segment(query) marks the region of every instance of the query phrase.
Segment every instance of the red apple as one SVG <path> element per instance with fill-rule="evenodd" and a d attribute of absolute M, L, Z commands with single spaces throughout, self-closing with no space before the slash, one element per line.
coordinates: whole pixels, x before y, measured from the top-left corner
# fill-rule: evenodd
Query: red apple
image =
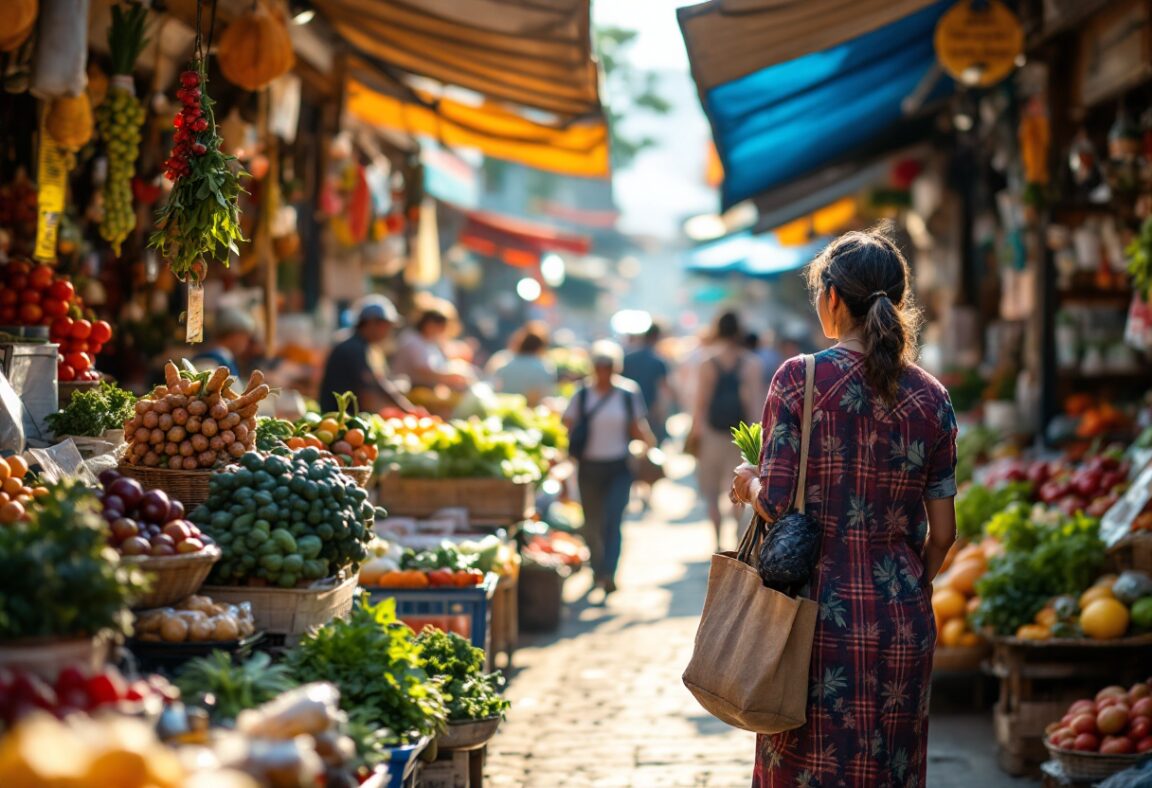
<path fill-rule="evenodd" d="M 1152 717 L 1152 697 L 1141 697 L 1133 703 L 1130 711 L 1132 716 L 1137 716 Z"/>
<path fill-rule="evenodd" d="M 1072 730 L 1078 734 L 1093 734 L 1097 732 L 1096 716 L 1085 713 L 1076 716 L 1072 723 Z"/>
<path fill-rule="evenodd" d="M 1094 734 L 1085 732 L 1077 735 L 1073 743 L 1072 749 L 1079 751 L 1092 752 L 1097 751 L 1099 744 L 1099 740 Z"/>
<path fill-rule="evenodd" d="M 1102 754 L 1132 754 L 1135 750 L 1135 746 L 1131 739 L 1124 737 L 1105 737 L 1099 748 Z"/>
<path fill-rule="evenodd" d="M 1152 735 L 1136 743 L 1135 748 L 1138 753 L 1144 753 L 1152 751 Z"/>
<path fill-rule="evenodd" d="M 125 540 L 120 546 L 120 551 L 125 555 L 142 555 L 146 554 L 150 551 L 151 547 L 148 541 L 139 536 L 134 536 Z"/>
<path fill-rule="evenodd" d="M 1098 713 L 1096 720 L 1096 726 L 1100 733 L 1107 735 L 1111 735 L 1116 734 L 1123 730 L 1128 723 L 1128 714 L 1127 707 L 1122 707 L 1117 705 L 1104 708 Z"/>

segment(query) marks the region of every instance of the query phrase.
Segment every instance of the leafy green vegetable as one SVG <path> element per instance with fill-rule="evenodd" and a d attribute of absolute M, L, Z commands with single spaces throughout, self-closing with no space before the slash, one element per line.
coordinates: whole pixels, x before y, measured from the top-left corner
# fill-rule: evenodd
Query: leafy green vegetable
<path fill-rule="evenodd" d="M 375 605 L 364 603 L 357 605 L 347 619 L 336 619 L 305 636 L 297 647 L 288 652 L 286 660 L 295 679 L 300 682 L 331 681 L 340 688 L 342 707 L 353 721 L 391 730 L 388 742 L 398 744 L 442 730 L 448 718 L 440 681 L 429 674 L 423 652 L 411 630 L 397 620 L 394 599 L 386 599 Z"/>
<path fill-rule="evenodd" d="M 1024 482 L 1016 482 L 1007 484 L 993 490 L 986 486 L 969 483 L 963 486 L 957 496 L 955 505 L 958 537 L 974 539 L 981 537 L 985 525 L 998 513 L 1015 503 L 1024 503 L 1030 499 L 1032 491 L 1031 484 Z"/>
<path fill-rule="evenodd" d="M 136 398 L 132 393 L 106 381 L 101 381 L 97 388 L 75 392 L 64 409 L 47 417 L 48 424 L 56 436 L 68 435 L 98 437 L 108 430 L 120 429 L 133 416 Z"/>
<path fill-rule="evenodd" d="M 990 452 L 1000 443 L 1001 437 L 998 432 L 983 426 L 973 426 L 962 429 L 957 438 L 957 459 L 956 478 L 959 483 L 971 481 L 976 465 L 987 457 Z M 981 393 L 984 385 L 981 381 Z M 958 405 L 956 410 L 961 410 Z"/>
<path fill-rule="evenodd" d="M 1138 235 L 1134 237 L 1124 252 L 1128 259 L 1128 270 L 1133 278 L 1133 285 L 1135 292 L 1147 301 L 1152 299 L 1152 215 L 1144 220 Z"/>
<path fill-rule="evenodd" d="M 416 640 L 422 648 L 429 672 L 446 680 L 443 689 L 448 704 L 448 719 L 452 721 L 485 719 L 504 715 L 511 704 L 499 694 L 504 682 L 500 672 L 483 673 L 485 658 L 484 652 L 459 635 L 427 626 Z"/>
<path fill-rule="evenodd" d="M 1078 594 L 1091 583 L 1104 566 L 1106 557 L 1105 546 L 1099 535 L 1099 520 L 1082 515 L 1067 518 L 1056 510 L 1030 509 L 1022 504 L 1013 504 L 992 518 L 985 530 L 1004 544 L 1005 552 L 990 561 L 988 571 L 975 585 L 981 603 L 972 620 L 977 628 L 989 628 L 1001 635 L 1012 635 L 1019 626 L 1030 622 L 1051 598 L 1064 594 Z"/>
<path fill-rule="evenodd" d="M 295 433 L 295 426 L 292 422 L 278 418 L 258 417 L 257 421 L 255 445 L 257 450 L 264 452 L 269 452 L 276 448 L 283 446 L 287 440 L 293 437 Z"/>
<path fill-rule="evenodd" d="M 210 655 L 191 660 L 183 666 L 175 682 L 185 700 L 195 701 L 211 705 L 213 716 L 220 720 L 234 720 L 242 710 L 255 708 L 296 686 L 288 667 L 282 664 L 272 664 L 270 656 L 264 652 L 258 652 L 242 664 L 235 664 L 230 653 L 214 650 Z M 211 704 L 205 703 L 210 698 Z"/>
<path fill-rule="evenodd" d="M 31 509 L 32 521 L 0 526 L 0 641 L 34 637 L 92 636 L 103 630 L 129 632 L 131 619 L 128 609 L 131 601 L 147 586 L 142 575 L 121 562 L 116 552 L 107 545 L 107 533 L 96 496 L 81 484 L 65 483 L 56 486 Z"/>
<path fill-rule="evenodd" d="M 508 432 L 498 419 L 472 419 L 467 421 L 454 421 L 428 433 L 419 446 L 413 447 L 405 443 L 402 437 L 385 425 L 380 464 L 404 477 L 419 478 L 502 478 L 522 483 L 539 481 L 548 467 L 540 433 Z"/>
<path fill-rule="evenodd" d="M 741 422 L 739 426 L 732 428 L 733 443 L 738 447 L 745 462 L 752 465 L 759 465 L 762 451 L 762 424 L 756 423 L 751 425 Z"/>

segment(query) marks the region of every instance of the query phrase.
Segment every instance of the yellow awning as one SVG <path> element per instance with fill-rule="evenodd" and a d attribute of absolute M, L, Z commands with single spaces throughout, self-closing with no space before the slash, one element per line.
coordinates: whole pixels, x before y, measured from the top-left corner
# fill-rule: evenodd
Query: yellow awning
<path fill-rule="evenodd" d="M 821 208 L 806 216 L 794 220 L 775 228 L 774 233 L 778 242 L 785 246 L 801 246 L 809 243 L 815 238 L 835 234 L 847 228 L 858 216 L 858 204 L 855 197 L 845 197 Z"/>
<path fill-rule="evenodd" d="M 352 78 L 347 89 L 347 109 L 354 116 L 365 123 L 413 135 L 429 136 L 450 147 L 474 148 L 490 156 L 565 175 L 605 178 L 609 173 L 609 135 L 604 120 L 561 127 L 553 127 L 537 123 L 497 105 L 472 106 L 456 101 L 415 94 L 423 103 L 409 102 L 374 89 Z"/>

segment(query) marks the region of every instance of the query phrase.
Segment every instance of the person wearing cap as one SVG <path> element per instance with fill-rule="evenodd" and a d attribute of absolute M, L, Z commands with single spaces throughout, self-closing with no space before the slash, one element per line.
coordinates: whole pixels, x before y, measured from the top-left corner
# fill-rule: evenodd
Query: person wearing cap
<path fill-rule="evenodd" d="M 589 547 L 596 586 L 607 596 L 616 590 L 615 576 L 620 557 L 622 538 L 622 520 L 630 498 L 633 476 L 629 466 L 630 442 L 635 439 L 654 447 L 656 441 L 647 423 L 643 397 L 636 383 L 619 375 L 623 365 L 623 351 L 613 342 L 596 342 L 592 348 L 593 377 L 572 399 L 563 417 L 572 438 L 569 451 L 578 462 L 578 484 L 585 520 L 583 535 Z"/>
<path fill-rule="evenodd" d="M 217 313 L 213 323 L 212 340 L 189 359 L 195 368 L 202 370 L 214 369 L 220 366 L 226 366 L 232 376 L 237 377 L 241 374 L 237 359 L 244 356 L 250 348 L 255 334 L 255 322 L 247 312 L 233 308 L 224 308 Z"/>
<path fill-rule="evenodd" d="M 319 403 L 322 411 L 332 411 L 337 409 L 336 395 L 349 391 L 356 394 L 361 410 L 368 412 L 377 412 L 387 407 L 394 407 L 411 413 L 416 409 L 407 398 L 384 374 L 383 354 L 381 348 L 400 321 L 396 308 L 390 300 L 381 296 L 368 296 L 360 302 L 353 332 L 349 337 L 334 346 L 326 362 L 319 393 Z"/>

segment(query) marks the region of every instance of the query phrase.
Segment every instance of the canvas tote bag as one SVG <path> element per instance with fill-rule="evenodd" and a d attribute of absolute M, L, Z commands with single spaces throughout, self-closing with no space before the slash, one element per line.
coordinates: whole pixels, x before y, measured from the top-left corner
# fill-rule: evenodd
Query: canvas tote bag
<path fill-rule="evenodd" d="M 797 728 L 805 724 L 811 651 L 818 614 L 818 602 L 800 596 L 792 597 L 764 586 L 755 565 L 766 526 L 755 517 L 736 552 L 716 553 L 712 558 L 705 602 L 690 662 L 682 677 L 685 685 L 708 712 L 729 725 L 753 732 L 769 734 Z M 806 377 L 798 477 L 795 496 L 795 509 L 803 512 L 814 394 L 814 357 L 805 355 Z"/>

